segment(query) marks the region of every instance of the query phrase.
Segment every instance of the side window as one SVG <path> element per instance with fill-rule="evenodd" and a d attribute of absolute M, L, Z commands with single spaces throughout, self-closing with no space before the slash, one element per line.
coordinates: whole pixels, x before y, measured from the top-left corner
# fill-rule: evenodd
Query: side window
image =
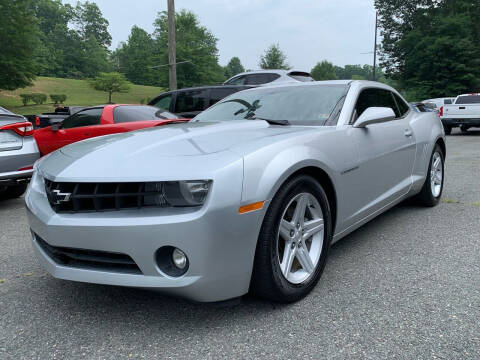
<path fill-rule="evenodd" d="M 208 94 L 208 90 L 193 90 L 191 91 L 181 91 L 177 93 L 177 98 L 176 102 L 175 111 L 177 113 L 191 112 L 202 111 L 208 107 L 207 100 Z"/>
<path fill-rule="evenodd" d="M 259 85 L 268 83 L 274 80 L 275 80 L 275 74 L 270 74 L 266 73 L 268 74 L 255 74 L 247 75 L 246 85 Z"/>
<path fill-rule="evenodd" d="M 92 109 L 89 109 L 81 111 L 69 117 L 62 122 L 62 128 L 66 129 L 86 126 L 99 125 L 102 112 L 103 112 L 103 108 L 96 108 Z"/>
<path fill-rule="evenodd" d="M 154 100 L 150 105 L 169 111 L 172 99 L 172 94 L 168 94 L 168 95 L 161 96 Z"/>
<path fill-rule="evenodd" d="M 394 93 L 393 94 L 393 95 L 398 106 L 400 114 L 400 117 L 404 116 L 410 109 L 409 107 L 401 97 Z"/>
<path fill-rule="evenodd" d="M 391 92 L 387 90 L 381 89 L 369 88 L 371 89 L 366 89 L 361 92 L 358 98 L 353 117 L 353 122 L 355 122 L 358 118 L 367 108 L 372 107 L 388 107 L 392 109 L 395 113 L 396 117 L 400 117 L 400 113 L 397 107 Z"/>
<path fill-rule="evenodd" d="M 246 80 L 246 76 L 244 74 L 243 76 L 239 76 L 234 78 L 227 83 L 229 85 L 244 85 Z"/>
<path fill-rule="evenodd" d="M 213 88 L 212 90 L 211 88 L 211 93 L 209 103 L 210 106 L 214 105 L 214 104 L 228 96 L 238 91 L 240 89 L 228 88 L 223 89 L 217 88 Z"/>

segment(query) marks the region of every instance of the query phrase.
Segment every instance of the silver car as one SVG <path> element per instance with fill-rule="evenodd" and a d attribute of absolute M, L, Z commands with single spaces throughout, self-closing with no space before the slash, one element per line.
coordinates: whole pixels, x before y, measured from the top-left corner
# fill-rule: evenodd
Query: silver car
<path fill-rule="evenodd" d="M 229 79 L 224 82 L 224 85 L 277 85 L 281 83 L 287 83 L 310 82 L 315 81 L 308 72 L 292 70 L 258 70 L 256 71 L 251 71 L 238 74 Z"/>
<path fill-rule="evenodd" d="M 406 198 L 412 197 L 425 206 L 435 206 L 441 197 L 444 177 L 445 139 L 440 120 L 433 113 L 415 113 L 395 90 L 380 83 L 361 81 L 330 81 L 256 88 L 231 95 L 196 117 L 193 122 L 87 140 L 71 145 L 49 155 L 38 162 L 25 199 L 35 252 L 47 271 L 57 278 L 76 281 L 153 289 L 203 302 L 220 301 L 242 296 L 250 290 L 259 296 L 279 302 L 293 302 L 305 296 L 317 283 L 325 266 L 330 245 Z"/>
<path fill-rule="evenodd" d="M 33 164 L 39 157 L 39 152 L 35 141 L 33 137 L 33 125 L 22 116 L 15 114 L 5 109 L 0 107 L 0 199 L 13 198 L 21 196 L 25 192 L 29 180 L 33 172 Z"/>

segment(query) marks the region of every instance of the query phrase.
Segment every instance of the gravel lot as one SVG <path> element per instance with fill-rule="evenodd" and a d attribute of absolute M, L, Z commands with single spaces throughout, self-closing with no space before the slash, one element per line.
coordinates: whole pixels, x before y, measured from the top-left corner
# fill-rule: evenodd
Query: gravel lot
<path fill-rule="evenodd" d="M 166 297 L 152 292 L 55 280 L 41 269 L 33 254 L 22 199 L 0 202 L 0 359 L 76 359 L 162 358 L 183 359 L 233 358 L 372 359 L 480 359 L 480 132 L 471 131 L 467 137 L 456 132 L 448 138 L 446 184 L 442 205 L 432 209 L 419 208 L 408 204 L 401 204 L 333 246 L 323 278 L 311 295 L 297 304 L 281 306 L 246 297 L 239 306 L 229 308 L 191 303 Z"/>

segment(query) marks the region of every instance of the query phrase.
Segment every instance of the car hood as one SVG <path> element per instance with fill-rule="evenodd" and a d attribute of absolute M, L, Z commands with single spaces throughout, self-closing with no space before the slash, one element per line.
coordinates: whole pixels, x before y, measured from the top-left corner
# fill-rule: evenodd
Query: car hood
<path fill-rule="evenodd" d="M 41 170 L 49 177 L 57 181 L 85 178 L 98 181 L 119 176 L 134 181 L 138 173 L 145 179 L 149 177 L 155 178 L 162 177 L 169 178 L 174 173 L 177 178 L 190 177 L 196 173 L 200 176 L 226 166 L 231 163 L 242 158 L 242 151 L 237 150 L 246 145 L 255 143 L 254 147 L 262 147 L 261 143 L 269 144 L 275 137 L 308 131 L 303 127 L 270 126 L 266 121 L 239 121 L 203 123 L 198 122 L 177 124 L 131 132 L 93 138 L 69 145 L 53 153 L 41 165 Z M 271 137 L 270 141 L 262 140 Z"/>

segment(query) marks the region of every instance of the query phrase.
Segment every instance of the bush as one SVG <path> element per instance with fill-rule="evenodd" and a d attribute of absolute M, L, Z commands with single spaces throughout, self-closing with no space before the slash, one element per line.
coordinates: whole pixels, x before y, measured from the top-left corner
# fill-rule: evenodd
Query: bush
<path fill-rule="evenodd" d="M 66 101 L 67 97 L 65 94 L 50 94 L 50 97 L 52 101 L 53 101 L 55 105 L 58 104 L 62 104 Z"/>
<path fill-rule="evenodd" d="M 20 94 L 20 96 L 22 100 L 23 105 L 25 106 L 32 100 L 31 95 L 32 94 Z"/>
<path fill-rule="evenodd" d="M 36 105 L 41 104 L 43 104 L 47 99 L 47 95 L 42 93 L 34 93 L 32 94 L 31 95 L 31 99 Z"/>
<path fill-rule="evenodd" d="M 140 104 L 143 104 L 141 105 L 145 104 L 145 100 L 143 97 L 140 101 Z"/>

